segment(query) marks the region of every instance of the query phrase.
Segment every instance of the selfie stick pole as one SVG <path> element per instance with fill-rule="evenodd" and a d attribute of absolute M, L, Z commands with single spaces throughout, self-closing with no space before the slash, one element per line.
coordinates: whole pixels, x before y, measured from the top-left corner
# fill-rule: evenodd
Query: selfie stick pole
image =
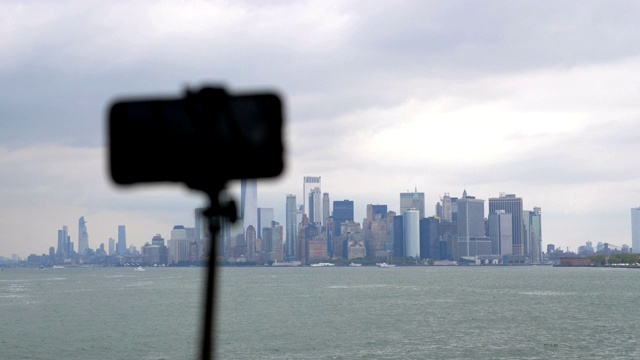
<path fill-rule="evenodd" d="M 206 294 L 204 321 L 202 344 L 202 360 L 210 360 L 212 357 L 212 345 L 214 341 L 213 335 L 215 298 L 216 270 L 215 262 L 217 257 L 217 252 L 219 233 L 222 227 L 222 223 L 226 220 L 230 222 L 235 222 L 237 215 L 235 204 L 231 199 L 223 204 L 220 203 L 219 196 L 219 191 L 214 194 L 209 193 L 210 205 L 203 213 L 206 217 L 208 223 L 211 239 L 208 259 L 206 284 L 205 288 Z"/>

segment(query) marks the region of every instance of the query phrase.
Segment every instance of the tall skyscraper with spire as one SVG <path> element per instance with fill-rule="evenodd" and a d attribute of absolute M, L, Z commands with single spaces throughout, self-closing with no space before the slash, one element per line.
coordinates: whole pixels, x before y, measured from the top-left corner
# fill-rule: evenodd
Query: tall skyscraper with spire
<path fill-rule="evenodd" d="M 78 254 L 83 255 L 84 255 L 85 251 L 89 248 L 88 237 L 88 233 L 86 225 L 86 221 L 82 215 L 79 219 L 78 232 Z"/>

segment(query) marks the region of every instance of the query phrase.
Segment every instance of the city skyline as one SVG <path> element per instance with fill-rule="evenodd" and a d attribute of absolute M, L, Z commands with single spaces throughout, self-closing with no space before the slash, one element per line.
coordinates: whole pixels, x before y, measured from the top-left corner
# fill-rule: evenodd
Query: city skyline
<path fill-rule="evenodd" d="M 482 199 L 470 194 L 464 188 L 459 197 L 447 192 L 437 195 L 438 200 L 430 212 L 424 202 L 425 192 L 419 192 L 416 186 L 412 191 L 408 190 L 398 193 L 398 200 L 395 206 L 378 202 L 369 202 L 361 206 L 349 199 L 331 200 L 330 216 L 333 217 L 333 204 L 348 202 L 354 216 L 352 220 L 361 225 L 368 216 L 369 206 L 382 207 L 401 215 L 408 209 L 414 209 L 420 212 L 424 209 L 424 215 L 420 214 L 418 218 L 438 216 L 438 211 L 442 211 L 444 202 L 451 206 L 451 199 L 456 199 L 458 209 L 467 209 L 467 202 L 472 202 L 481 212 L 477 214 L 482 223 L 477 222 L 476 229 L 459 228 L 458 233 L 464 238 L 469 230 L 469 236 L 489 236 L 484 229 L 484 221 L 492 221 L 490 216 L 497 212 L 516 211 L 515 221 L 509 220 L 513 227 L 511 234 L 521 233 L 520 226 L 515 225 L 523 220 L 523 212 L 536 213 L 540 215 L 541 207 L 533 205 L 529 207 L 524 205 L 525 198 L 499 191 L 497 196 Z M 257 237 L 262 232 L 258 227 L 261 211 L 265 213 L 264 218 L 270 222 L 274 221 L 282 225 L 287 225 L 286 210 L 287 206 L 292 206 L 296 213 L 295 217 L 297 224 L 289 224 L 290 228 L 299 226 L 302 219 L 304 204 L 297 201 L 300 197 L 292 193 L 286 194 L 283 207 L 266 207 L 258 206 L 259 190 L 257 181 L 241 182 L 240 195 L 232 198 L 237 204 L 239 222 L 234 226 L 243 226 L 243 233 L 249 225 L 253 225 Z M 71 243 L 78 254 L 81 246 L 96 250 L 102 243 L 106 249 L 110 249 L 111 237 L 103 241 L 93 240 L 94 247 L 88 246 L 90 240 L 84 216 L 80 216 L 77 232 L 70 232 L 68 225 L 62 225 L 62 230 L 58 230 L 57 246 L 51 244 L 57 251 L 63 239 Z M 166 236 L 162 232 L 157 231 L 149 235 L 148 239 L 139 239 L 134 243 L 126 244 L 125 225 L 119 224 L 116 233 L 118 238 L 116 248 L 116 252 L 124 252 L 123 246 L 127 249 L 133 245 L 138 251 L 144 244 L 150 243 L 155 236 Z M 587 243 L 610 243 L 617 247 L 631 246 L 632 241 L 586 241 L 573 249 L 563 248 L 561 244 L 546 240 L 543 234 L 540 251 L 545 251 L 550 244 L 557 249 L 574 252 Z M 184 223 L 167 225 L 170 234 L 177 226 L 193 227 L 197 234 L 204 224 L 197 218 L 203 208 L 191 209 L 192 220 Z M 640 234 L 640 208 L 631 208 L 631 217 L 629 223 L 630 237 L 636 238 L 636 232 Z M 0 254 L 0 257 L 10 258 L 10 255 L 17 255 L 21 258 L 31 255 L 47 254 L 49 248 L 40 252 L 31 252 L 27 254 Z M 289 236 L 285 226 L 284 252 L 288 246 L 294 247 L 289 251 L 295 252 L 295 245 L 288 245 Z M 516 238 L 511 245 L 516 248 L 523 240 Z M 254 224 L 246 224 L 242 217 L 248 217 Z M 256 214 L 245 214 L 247 207 Z M 458 218 L 469 216 L 463 211 Z M 331 197 L 331 192 L 324 192 L 325 197 Z M 524 247 L 516 252 L 525 253 Z M 304 185 L 301 193 L 308 191 Z M 282 219 L 273 214 L 281 215 L 285 213 Z M 459 224 L 464 224 L 464 217 Z M 305 184 L 309 177 L 305 176 Z M 288 201 L 296 201 L 288 205 Z M 516 203 L 514 207 L 508 203 Z"/>
<path fill-rule="evenodd" d="M 179 98 L 189 89 L 209 84 L 225 86 L 230 92 L 276 91 L 283 98 L 285 169 L 281 177 L 259 181 L 258 207 L 274 208 L 274 218 L 284 219 L 284 194 L 294 193 L 302 205 L 301 180 L 305 176 L 322 176 L 321 191 L 331 193 L 331 200 L 354 200 L 356 220 L 363 218 L 367 202 L 397 206 L 397 193 L 418 189 L 425 194 L 425 210 L 431 212 L 442 193 L 460 194 L 463 188 L 481 200 L 512 192 L 524 199 L 527 210 L 538 205 L 545 215 L 543 242 L 574 250 L 586 242 L 631 243 L 630 208 L 640 206 L 640 169 L 634 165 L 640 148 L 640 105 L 637 100 L 640 58 L 636 34 L 640 32 L 640 2 L 491 2 L 403 1 L 401 5 L 389 1 L 283 2 L 256 5 L 245 2 L 197 2 L 185 4 L 147 1 L 88 4 L 75 0 L 62 0 L 54 5 L 44 2 L 2 2 L 0 14 L 4 26 L 0 67 L 0 119 L 0 177 L 2 183 L 0 255 L 39 253 L 57 241 L 56 233 L 65 223 L 75 235 L 78 216 L 87 219 L 90 248 L 117 237 L 117 225 L 127 224 L 127 243 L 140 244 L 158 233 L 168 233 L 172 225 L 192 223 L 193 209 L 208 206 L 206 196 L 176 183 L 126 187 L 115 186 L 109 175 L 106 121 L 107 108 L 115 98 L 153 96 Z M 200 159 L 198 169 L 176 162 L 164 164 L 158 172 L 170 174 L 222 171 L 214 159 Z M 242 167 L 244 149 L 230 148 L 228 154 Z M 240 204 L 240 183 L 234 180 L 227 187 Z M 176 148 L 170 140 L 156 144 L 163 149 Z"/>

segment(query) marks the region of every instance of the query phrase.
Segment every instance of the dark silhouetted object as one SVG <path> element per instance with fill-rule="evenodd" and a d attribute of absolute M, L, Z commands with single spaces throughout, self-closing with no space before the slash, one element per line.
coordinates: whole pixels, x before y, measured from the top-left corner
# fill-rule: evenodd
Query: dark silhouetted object
<path fill-rule="evenodd" d="M 210 205 L 203 213 L 208 219 L 213 244 L 209 257 L 202 345 L 202 359 L 210 359 L 212 352 L 212 327 L 214 306 L 216 242 L 222 221 L 235 221 L 237 213 L 233 200 L 221 204 L 220 195 L 228 181 L 236 179 L 253 179 L 279 176 L 284 169 L 284 148 L 282 140 L 283 112 L 281 98 L 273 92 L 231 95 L 223 87 L 204 87 L 196 92 L 188 90 L 183 98 L 125 98 L 114 101 L 109 108 L 108 120 L 109 166 L 112 179 L 117 185 L 125 185 L 164 182 L 184 183 L 190 188 L 205 192 L 210 200 Z M 184 171 L 172 171 L 178 163 Z"/>

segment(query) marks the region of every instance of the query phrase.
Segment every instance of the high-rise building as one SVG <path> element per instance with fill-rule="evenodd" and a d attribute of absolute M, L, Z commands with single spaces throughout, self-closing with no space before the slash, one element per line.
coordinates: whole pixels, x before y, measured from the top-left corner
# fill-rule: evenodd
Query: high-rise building
<path fill-rule="evenodd" d="M 463 256 L 469 256 L 473 252 L 470 248 L 471 241 L 475 239 L 485 237 L 484 204 L 484 200 L 477 199 L 473 196 L 468 196 L 466 190 L 464 190 L 462 197 L 457 200 L 457 222 L 458 246 L 460 254 L 466 254 Z"/>
<path fill-rule="evenodd" d="M 116 253 L 120 254 L 124 254 L 127 252 L 126 237 L 126 230 L 125 225 L 119 225 L 118 228 L 118 237 L 116 245 Z"/>
<path fill-rule="evenodd" d="M 286 226 L 285 233 L 286 238 L 285 245 L 285 257 L 287 261 L 295 260 L 296 254 L 297 249 L 296 248 L 298 228 L 298 221 L 297 219 L 298 207 L 296 203 L 296 196 L 292 194 L 288 194 L 286 197 L 285 226 Z"/>
<path fill-rule="evenodd" d="M 78 254 L 83 255 L 84 255 L 85 251 L 89 248 L 88 239 L 88 233 L 86 225 L 86 221 L 85 221 L 83 216 L 82 215 L 79 219 L 78 234 Z"/>
<path fill-rule="evenodd" d="M 333 215 L 334 227 L 333 236 L 340 236 L 342 223 L 348 221 L 354 221 L 354 202 L 351 200 L 344 200 L 340 201 L 333 201 Z"/>
<path fill-rule="evenodd" d="M 507 213 L 512 214 L 512 221 L 513 251 L 513 255 L 518 255 L 520 256 L 529 255 L 530 250 L 523 241 L 523 227 L 524 225 L 522 216 L 523 214 L 523 203 L 522 198 L 516 197 L 516 194 L 507 194 L 501 193 L 498 198 L 489 198 L 489 213 L 493 214 L 498 210 L 503 210 Z"/>
<path fill-rule="evenodd" d="M 525 245 L 525 249 L 529 249 L 525 255 L 529 257 L 532 262 L 537 263 L 542 260 L 541 226 L 541 209 L 538 207 L 534 207 L 533 211 L 523 210 L 523 242 Z"/>
<path fill-rule="evenodd" d="M 171 231 L 171 236 L 168 242 L 169 246 L 169 263 L 175 264 L 181 261 L 189 261 L 190 257 L 190 247 L 187 229 L 182 225 L 175 225 Z"/>
<path fill-rule="evenodd" d="M 68 228 L 65 224 L 61 230 L 58 230 L 58 242 L 57 253 L 56 253 L 58 257 L 66 257 L 70 255 L 70 238 L 68 234 Z"/>
<path fill-rule="evenodd" d="M 322 214 L 323 212 L 322 225 L 326 227 L 328 219 L 331 215 L 330 202 L 330 198 L 329 193 L 323 193 L 322 204 Z"/>
<path fill-rule="evenodd" d="M 108 243 L 109 251 L 109 255 L 112 256 L 116 254 L 116 252 L 115 239 L 111 238 L 109 238 Z"/>
<path fill-rule="evenodd" d="M 274 208 L 258 208 L 257 211 L 258 215 L 257 230 L 257 239 L 263 239 L 262 232 L 264 228 L 271 228 L 273 224 L 272 223 L 274 220 Z"/>
<path fill-rule="evenodd" d="M 205 208 L 196 208 L 194 212 L 195 233 L 195 237 L 197 240 L 208 239 L 210 238 L 209 232 L 208 221 L 204 214 Z"/>
<path fill-rule="evenodd" d="M 492 243 L 492 253 L 496 255 L 512 255 L 513 251 L 512 246 L 512 218 L 511 214 L 507 214 L 504 210 L 496 210 L 496 212 L 489 215 L 489 231 L 488 235 Z"/>
<path fill-rule="evenodd" d="M 309 198 L 309 212 L 308 214 L 310 223 L 314 224 L 321 227 L 323 221 L 322 216 L 323 216 L 322 207 L 322 195 L 319 186 L 311 190 L 308 196 Z"/>
<path fill-rule="evenodd" d="M 419 222 L 420 220 L 419 215 L 419 211 L 416 209 L 408 209 L 403 212 L 403 229 L 404 251 L 404 256 L 411 257 L 420 258 L 420 245 Z"/>
<path fill-rule="evenodd" d="M 381 205 L 367 204 L 366 209 L 366 217 L 363 221 L 363 238 L 366 249 L 367 256 L 372 257 L 388 257 L 389 231 L 389 222 L 387 219 L 388 214 L 387 205 Z"/>
<path fill-rule="evenodd" d="M 256 252 L 257 234 L 256 229 L 251 225 L 245 229 L 245 239 L 247 246 L 246 258 L 250 261 L 255 261 L 256 257 Z"/>
<path fill-rule="evenodd" d="M 405 248 L 404 239 L 404 227 L 403 222 L 404 220 L 402 215 L 394 215 L 393 219 L 392 228 L 392 236 L 393 242 L 392 247 L 394 256 L 399 257 L 404 257 L 405 253 L 404 248 Z"/>
<path fill-rule="evenodd" d="M 310 212 L 309 205 L 309 197 L 312 190 L 317 189 L 321 191 L 321 176 L 305 176 L 303 179 L 303 214 L 309 216 Z M 321 203 L 319 206 L 321 207 Z"/>
<path fill-rule="evenodd" d="M 631 216 L 632 246 L 632 250 L 631 248 L 632 253 L 640 253 L 640 207 L 635 208 L 631 208 Z"/>
<path fill-rule="evenodd" d="M 442 210 L 441 209 L 442 212 L 440 216 L 442 221 L 449 222 L 453 221 L 452 212 L 452 201 L 450 196 L 449 193 L 445 193 L 443 197 L 440 198 Z"/>
<path fill-rule="evenodd" d="M 439 218 L 432 216 L 424 218 L 419 220 L 420 228 L 419 232 L 420 238 L 420 257 L 424 259 L 430 259 L 435 260 L 441 258 L 440 254 L 439 235 Z"/>
<path fill-rule="evenodd" d="M 421 219 L 425 217 L 425 196 L 424 192 L 417 192 L 417 186 L 412 193 L 408 191 L 400 194 L 400 214 L 404 214 L 405 211 L 411 209 L 417 209 L 419 212 L 419 218 Z"/>
<path fill-rule="evenodd" d="M 387 205 L 380 205 L 368 204 L 366 208 L 367 214 L 366 212 L 367 220 L 373 221 L 376 220 L 386 219 L 388 214 Z"/>
<path fill-rule="evenodd" d="M 257 209 L 257 179 L 241 179 L 241 199 L 240 218 L 242 219 L 243 227 L 243 233 L 249 226 L 253 226 L 255 230 L 258 228 Z"/>

